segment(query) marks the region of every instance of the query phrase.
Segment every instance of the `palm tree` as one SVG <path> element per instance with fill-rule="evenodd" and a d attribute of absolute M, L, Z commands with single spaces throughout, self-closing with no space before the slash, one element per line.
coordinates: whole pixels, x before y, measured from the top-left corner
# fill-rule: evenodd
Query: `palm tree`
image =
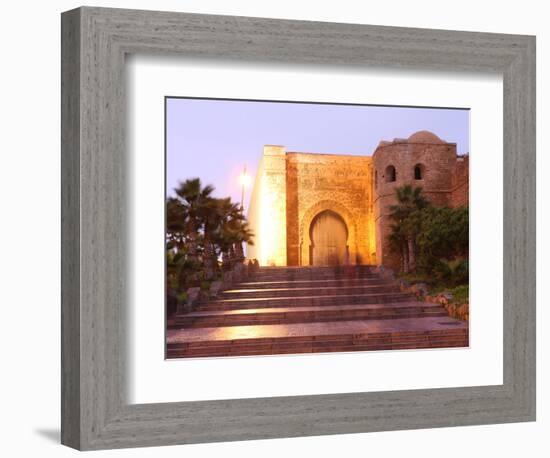
<path fill-rule="evenodd" d="M 409 272 L 409 267 L 408 247 L 407 238 L 401 225 L 399 224 L 391 224 L 390 227 L 392 232 L 391 232 L 389 237 L 390 247 L 393 251 L 399 254 L 401 258 L 401 270 L 404 272 Z"/>
<path fill-rule="evenodd" d="M 249 227 L 239 204 L 234 203 L 228 198 L 219 200 L 220 224 L 216 233 L 216 239 L 225 269 L 229 268 L 233 265 L 235 261 L 242 261 L 244 258 L 242 243 L 248 243 L 253 244 L 253 234 Z"/>
<path fill-rule="evenodd" d="M 406 185 L 396 189 L 397 204 L 390 206 L 390 217 L 394 223 L 391 227 L 392 231 L 390 238 L 390 242 L 395 250 L 399 252 L 402 258 L 404 272 L 414 271 L 416 267 L 416 238 L 419 232 L 420 222 L 418 216 L 418 212 L 429 205 L 428 201 L 422 194 L 422 188 Z"/>
<path fill-rule="evenodd" d="M 182 181 L 175 190 L 176 196 L 167 200 L 166 242 L 168 271 L 170 278 L 176 282 L 180 288 L 196 285 L 200 279 L 210 280 L 214 278 L 219 270 L 218 260 L 221 255 L 226 268 L 231 268 L 235 261 L 244 259 L 242 242 L 252 243 L 252 233 L 249 229 L 240 205 L 232 202 L 230 198 L 221 199 L 212 197 L 214 188 L 209 185 L 203 187 L 199 178 Z"/>
<path fill-rule="evenodd" d="M 174 248 L 178 251 L 184 247 L 188 233 L 186 226 L 188 221 L 186 220 L 187 216 L 185 211 L 179 200 L 175 198 L 170 198 L 167 200 L 166 213 L 166 232 L 167 242 L 170 246 L 170 248 Z"/>
<path fill-rule="evenodd" d="M 208 204 L 208 200 L 210 199 L 214 189 L 211 185 L 206 185 L 203 189 L 200 178 L 192 178 L 179 183 L 178 187 L 174 190 L 183 208 L 185 219 L 189 221 L 189 228 L 188 253 L 190 258 L 196 258 L 198 249 L 197 242 L 198 235 L 201 230 L 201 218 L 204 211 L 204 206 Z"/>
<path fill-rule="evenodd" d="M 199 255 L 202 235 L 204 230 L 202 219 L 204 208 L 208 203 L 214 188 L 208 185 L 203 188 L 199 178 L 193 178 L 179 183 L 178 187 L 174 189 L 175 195 L 167 200 L 167 219 L 166 223 L 167 251 L 173 250 L 178 256 L 167 257 L 168 270 L 177 278 L 177 283 L 183 287 L 197 283 L 199 279 L 197 274 L 200 263 Z"/>
<path fill-rule="evenodd" d="M 206 280 L 210 280 L 214 277 L 218 267 L 215 243 L 215 234 L 220 220 L 219 199 L 209 198 L 203 202 L 199 212 L 199 218 L 202 230 L 203 261 L 205 269 L 205 276 Z"/>

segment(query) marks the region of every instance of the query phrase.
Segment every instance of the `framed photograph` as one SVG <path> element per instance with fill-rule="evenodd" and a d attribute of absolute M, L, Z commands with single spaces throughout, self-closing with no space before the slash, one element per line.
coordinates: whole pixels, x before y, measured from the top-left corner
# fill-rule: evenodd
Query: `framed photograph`
<path fill-rule="evenodd" d="M 83 450 L 528 421 L 535 420 L 535 37 L 525 36 L 83 7 L 62 14 L 62 443 Z"/>
<path fill-rule="evenodd" d="M 174 358 L 459 347 L 468 347 L 469 231 L 469 109 L 429 108 L 249 100 L 166 97 L 166 207 L 167 358 Z M 437 130 L 456 141 L 447 142 L 425 128 Z M 279 138 L 284 145 L 263 144 Z"/>

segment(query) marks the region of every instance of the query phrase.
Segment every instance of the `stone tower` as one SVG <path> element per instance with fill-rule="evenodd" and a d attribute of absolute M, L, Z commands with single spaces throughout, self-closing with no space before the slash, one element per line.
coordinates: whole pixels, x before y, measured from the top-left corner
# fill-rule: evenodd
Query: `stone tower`
<path fill-rule="evenodd" d="M 254 245 L 247 245 L 247 256 L 258 260 L 261 266 L 282 266 L 287 265 L 287 230 L 286 207 L 286 184 L 287 178 L 286 151 L 284 146 L 274 145 L 266 145 L 258 167 L 248 213 L 248 222 L 254 233 Z"/>
<path fill-rule="evenodd" d="M 457 198 L 455 194 L 457 189 L 467 193 L 467 183 L 464 188 L 464 179 L 468 180 L 467 169 L 465 176 L 462 172 L 460 177 L 456 178 L 457 164 L 456 143 L 447 143 L 429 131 L 420 131 L 405 139 L 397 138 L 390 142 L 381 141 L 373 154 L 374 170 L 374 195 L 375 209 L 374 214 L 377 237 L 377 259 L 378 263 L 397 269 L 400 263 L 398 255 L 390 251 L 389 239 L 391 222 L 388 216 L 390 206 L 396 204 L 396 188 L 406 185 L 422 188 L 424 194 L 430 202 L 438 206 L 455 206 L 453 202 L 467 203 L 467 197 Z M 461 160 L 461 170 L 466 168 Z"/>

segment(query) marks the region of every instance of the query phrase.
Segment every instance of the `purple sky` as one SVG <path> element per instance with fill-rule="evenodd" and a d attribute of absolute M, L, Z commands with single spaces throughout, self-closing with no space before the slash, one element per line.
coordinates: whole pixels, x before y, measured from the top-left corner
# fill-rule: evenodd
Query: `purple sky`
<path fill-rule="evenodd" d="M 217 198 L 229 196 L 236 202 L 240 202 L 241 196 L 239 177 L 245 164 L 250 175 L 254 178 L 264 144 L 285 145 L 288 151 L 362 155 L 372 155 L 380 140 L 391 140 L 397 137 L 404 138 L 419 130 L 429 130 L 448 142 L 456 142 L 458 154 L 469 152 L 469 110 L 316 104 L 169 98 L 166 100 L 167 144 L 167 194 L 172 195 L 177 182 L 194 177 L 200 177 L 203 183 L 215 185 Z M 245 197 L 245 209 L 247 209 L 250 192 L 250 188 Z"/>

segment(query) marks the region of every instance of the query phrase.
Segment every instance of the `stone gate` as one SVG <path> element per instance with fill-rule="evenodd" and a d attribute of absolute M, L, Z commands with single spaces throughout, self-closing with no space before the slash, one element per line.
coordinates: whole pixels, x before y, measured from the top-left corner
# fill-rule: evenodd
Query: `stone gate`
<path fill-rule="evenodd" d="M 322 263 L 369 264 L 381 264 L 398 267 L 398 258 L 389 248 L 388 237 L 390 232 L 389 207 L 395 203 L 395 188 L 407 184 L 422 187 L 426 196 L 437 205 L 459 206 L 468 205 L 468 156 L 456 156 L 456 143 L 447 143 L 428 131 L 420 131 L 405 139 L 395 139 L 390 142 L 382 141 L 372 155 L 357 156 L 338 154 L 325 154 L 287 151 L 284 146 L 266 145 L 258 167 L 247 218 L 254 233 L 254 245 L 248 246 L 247 257 L 257 259 L 262 266 L 308 266 Z M 328 216 L 319 223 L 320 215 Z M 331 235 L 330 223 L 335 229 Z"/>

